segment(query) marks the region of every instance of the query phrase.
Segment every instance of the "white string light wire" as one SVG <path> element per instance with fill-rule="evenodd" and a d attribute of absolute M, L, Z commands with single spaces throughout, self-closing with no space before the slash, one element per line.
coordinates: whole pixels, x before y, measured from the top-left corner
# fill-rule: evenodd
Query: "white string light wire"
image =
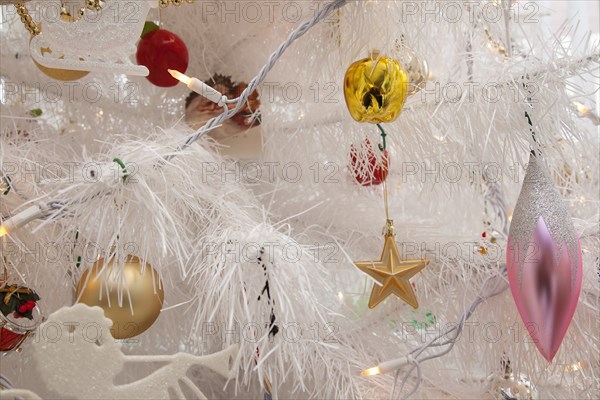
<path fill-rule="evenodd" d="M 451 328 L 443 331 L 424 344 L 412 350 L 406 356 L 396 359 L 383 362 L 377 366 L 364 371 L 360 375 L 368 376 L 396 371 L 390 398 L 394 398 L 396 392 L 397 382 L 401 372 L 401 368 L 408 365 L 413 365 L 405 372 L 399 389 L 401 393 L 412 373 L 416 368 L 417 376 L 415 384 L 411 391 L 402 398 L 409 399 L 419 388 L 423 379 L 422 377 L 421 364 L 426 361 L 444 356 L 451 351 L 461 334 L 466 322 L 474 313 L 478 306 L 493 297 L 505 291 L 508 287 L 506 265 L 502 265 L 500 274 L 488 277 L 482 284 L 478 294 L 469 306 L 462 314 L 457 323 L 453 324 Z M 498 218 L 502 235 L 507 236 L 508 222 L 506 208 L 501 189 L 497 182 L 489 182 L 486 198 L 494 217 Z M 423 354 L 427 349 L 447 346 L 437 353 L 429 354 Z"/>
<path fill-rule="evenodd" d="M 325 6 L 311 19 L 303 23 L 297 28 L 291 32 L 287 38 L 270 56 L 267 62 L 250 82 L 247 87 L 240 96 L 234 99 L 230 99 L 222 98 L 218 103 L 223 106 L 223 112 L 219 115 L 211 119 L 194 133 L 188 136 L 184 142 L 178 146 L 175 152 L 164 157 L 164 161 L 170 161 L 180 153 L 204 135 L 224 122 L 237 114 L 247 101 L 249 96 L 253 93 L 264 80 L 268 74 L 284 53 L 293 43 L 326 17 L 332 12 L 342 7 L 347 4 L 347 0 L 335 0 Z M 65 212 L 67 204 L 55 201 L 51 201 L 45 206 L 35 206 L 37 209 L 29 208 L 5 221 L 0 228 L 0 236 L 3 236 L 9 232 L 9 227 L 11 231 L 17 229 L 34 220 L 49 214 L 54 211 L 58 214 Z M 105 194 L 101 192 L 91 197 L 101 196 Z M 228 104 L 237 104 L 230 110 Z"/>

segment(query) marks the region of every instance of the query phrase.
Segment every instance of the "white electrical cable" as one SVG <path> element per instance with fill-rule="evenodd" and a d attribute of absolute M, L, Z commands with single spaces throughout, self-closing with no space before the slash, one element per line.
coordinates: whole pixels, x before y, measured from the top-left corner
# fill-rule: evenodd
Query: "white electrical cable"
<path fill-rule="evenodd" d="M 310 20 L 305 22 L 289 34 L 286 40 L 272 53 L 267 62 L 253 79 L 239 97 L 230 100 L 217 91 L 196 78 L 191 78 L 187 84 L 192 90 L 201 92 L 201 94 L 223 107 L 223 112 L 210 120 L 193 134 L 187 137 L 183 144 L 178 146 L 176 152 L 164 157 L 164 161 L 169 161 L 182 151 L 208 132 L 234 116 L 243 107 L 251 93 L 263 82 L 267 75 L 291 44 L 302 36 L 309 30 L 335 10 L 340 8 L 347 4 L 347 0 L 335 0 L 324 7 Z M 35 206 L 27 209 L 3 223 L 0 229 L 0 236 L 3 236 L 21 227 L 31 221 L 42 217 L 49 210 L 58 210 L 65 211 L 67 204 L 53 201 L 47 204 L 47 210 L 43 210 L 43 207 Z M 237 104 L 232 109 L 228 108 L 227 104 Z M 105 195 L 102 191 L 92 197 Z"/>
<path fill-rule="evenodd" d="M 479 293 L 475 299 L 471 304 L 463 313 L 459 319 L 458 323 L 448 330 L 441 333 L 423 345 L 411 351 L 408 356 L 399 359 L 386 362 L 379 365 L 398 365 L 398 368 L 412 363 L 413 365 L 405 374 L 400 385 L 400 392 L 403 389 L 408 379 L 414 370 L 417 369 L 417 379 L 414 388 L 402 399 L 408 399 L 417 391 L 422 381 L 421 370 L 420 364 L 426 361 L 444 356 L 452 350 L 464 327 L 468 319 L 473 315 L 475 310 L 480 304 L 497 295 L 505 291 L 508 287 L 505 276 L 506 270 L 505 267 L 501 275 L 492 276 L 486 279 L 482 285 Z M 448 346 L 438 353 L 427 355 L 419 359 L 418 357 L 427 349 L 442 346 Z M 397 381 L 401 369 L 397 369 L 390 398 L 394 398 Z M 496 281 L 492 288 L 486 291 L 485 289 L 492 280 Z M 453 336 L 445 341 L 440 341 L 449 335 Z M 400 361 L 407 361 L 401 364 Z"/>
<path fill-rule="evenodd" d="M 413 365 L 404 375 L 400 387 L 400 393 L 413 371 L 417 369 L 417 380 L 412 390 L 402 398 L 407 399 L 417 391 L 422 381 L 421 364 L 426 361 L 444 356 L 452 350 L 462 331 L 468 319 L 472 316 L 479 305 L 491 298 L 505 291 L 508 287 L 506 276 L 507 272 L 505 264 L 502 266 L 501 273 L 487 278 L 483 283 L 477 296 L 470 305 L 463 313 L 456 324 L 446 331 L 442 332 L 426 343 L 412 350 L 407 356 L 381 363 L 376 367 L 365 371 L 372 371 L 373 374 L 390 372 L 396 370 L 394 382 L 391 393 L 391 398 L 394 398 L 401 367 L 411 364 Z M 508 220 L 506 207 L 500 185 L 496 182 L 489 181 L 486 196 L 486 201 L 492 210 L 494 216 L 499 218 L 501 233 L 506 237 L 508 230 Z M 428 349 L 443 346 L 448 346 L 438 353 L 425 355 L 421 358 L 418 357 Z M 495 281 L 492 287 L 488 287 L 491 281 Z"/>
<path fill-rule="evenodd" d="M 32 221 L 43 217 L 47 211 L 39 205 L 34 205 L 17 214 L 3 222 L 0 226 L 0 237 L 7 235 L 14 231 L 19 229 L 28 223 Z"/>
<path fill-rule="evenodd" d="M 229 109 L 226 104 L 223 104 L 224 110 L 220 115 L 211 119 L 204 125 L 186 139 L 184 143 L 177 148 L 177 152 L 182 151 L 212 129 L 220 124 L 236 115 L 240 109 L 244 106 L 250 96 L 264 80 L 276 63 L 293 42 L 304 35 L 309 30 L 332 12 L 342 7 L 347 4 L 347 0 L 335 0 L 322 8 L 312 19 L 305 22 L 291 32 L 285 41 L 272 53 L 267 62 L 258 73 L 250 82 L 246 88 L 238 98 L 226 101 L 229 103 L 236 103 L 235 108 Z M 168 161 L 175 157 L 177 154 L 172 154 L 164 158 Z M 221 101 L 217 104 L 225 103 Z"/>

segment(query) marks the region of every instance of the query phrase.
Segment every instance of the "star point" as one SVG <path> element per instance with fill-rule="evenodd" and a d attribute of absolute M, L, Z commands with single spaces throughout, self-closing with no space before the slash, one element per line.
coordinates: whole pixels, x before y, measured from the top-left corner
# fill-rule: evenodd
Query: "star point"
<path fill-rule="evenodd" d="M 369 301 L 369 308 L 374 308 L 390 295 L 393 294 L 414 308 L 418 308 L 418 302 L 413 289 L 410 283 L 410 279 L 424 268 L 430 260 L 418 259 L 402 260 L 393 235 L 388 233 L 385 237 L 385 244 L 379 261 L 364 261 L 354 262 L 359 269 L 373 278 L 376 282 L 373 287 Z"/>

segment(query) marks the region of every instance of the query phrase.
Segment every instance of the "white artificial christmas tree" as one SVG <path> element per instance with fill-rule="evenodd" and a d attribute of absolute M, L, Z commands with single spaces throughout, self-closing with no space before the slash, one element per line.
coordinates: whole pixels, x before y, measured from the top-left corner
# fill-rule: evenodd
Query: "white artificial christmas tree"
<path fill-rule="evenodd" d="M 114 290 L 125 312 L 161 288 L 166 295 L 158 320 L 142 334 L 122 341 L 117 357 L 136 361 L 118 373 L 114 386 L 143 382 L 161 365 L 144 362 L 232 352 L 226 367 L 188 368 L 172 398 L 199 398 L 195 386 L 206 398 L 505 398 L 594 399 L 600 395 L 599 249 L 598 4 L 593 2 L 457 1 L 158 1 L 130 0 L 94 1 L 24 1 L 33 25 L 49 26 L 62 10 L 85 20 L 109 10 L 108 28 L 90 23 L 70 39 L 87 50 L 86 59 L 106 62 L 78 80 L 64 81 L 47 76 L 34 63 L 29 49 L 30 33 L 12 3 L 0 6 L 0 159 L 2 166 L 0 201 L 2 251 L 9 283 L 35 290 L 40 311 L 48 318 L 20 347 L 0 358 L 0 387 L 20 388 L 21 392 L 0 391 L 0 396 L 95 399 L 114 392 L 131 399 L 132 391 L 96 389 L 72 355 L 45 365 L 53 346 L 68 349 L 70 329 L 65 317 L 106 328 L 106 319 L 78 304 L 76 289 L 83 274 L 97 262 L 114 256 L 121 268 L 129 254 L 144 260 L 161 276 L 142 295 L 123 284 Z M 506 252 L 510 224 L 532 149 L 543 156 L 543 164 L 570 213 L 581 247 L 583 280 L 577 308 L 557 355 L 550 364 L 537 350 L 511 296 L 506 269 Z M 357 183 L 351 151 L 371 144 L 380 163 L 381 131 L 373 124 L 355 122 L 344 100 L 345 70 L 377 49 L 380 55 L 399 60 L 412 79 L 419 70 L 427 81 L 407 99 L 398 120 L 383 125 L 390 169 L 385 186 Z M 181 37 L 189 52 L 187 74 L 218 90 L 215 103 L 193 96 L 183 83 L 167 88 L 154 85 L 99 45 L 123 48 L 138 38 L 121 37 L 126 23 L 141 27 L 136 13 L 151 7 L 140 16 Z M 416 310 L 393 295 L 371 310 L 368 304 L 375 281 L 353 264 L 358 260 L 377 260 L 384 243 L 385 199 L 401 258 L 430 260 L 410 281 L 419 305 Z M 88 351 L 113 351 L 111 332 L 104 330 L 97 346 L 77 346 L 84 362 Z M 60 376 L 61 382 L 78 381 L 79 394 L 46 381 Z M 78 69 L 79 55 L 74 51 L 70 66 Z M 146 400 L 152 385 L 138 392 Z M 172 384 L 171 377 L 151 385 Z M 135 64 L 134 46 L 127 62 Z"/>

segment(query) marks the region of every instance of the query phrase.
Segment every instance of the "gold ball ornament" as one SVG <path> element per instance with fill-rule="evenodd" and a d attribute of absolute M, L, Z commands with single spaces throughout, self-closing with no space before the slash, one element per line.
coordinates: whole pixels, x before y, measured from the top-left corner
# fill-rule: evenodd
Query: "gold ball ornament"
<path fill-rule="evenodd" d="M 34 63 L 42 73 L 55 80 L 64 81 L 73 81 L 81 79 L 89 74 L 89 71 L 82 71 L 70 70 L 54 68 L 49 68 L 42 65 L 33 59 Z M 68 10 L 62 10 L 60 17 L 62 21 L 69 22 L 74 22 L 77 20 L 69 14 Z M 52 50 L 49 48 L 40 48 L 42 55 L 47 54 L 51 54 Z M 40 28 L 41 30 L 41 23 Z"/>
<path fill-rule="evenodd" d="M 109 261 L 103 271 L 104 260 L 100 259 L 82 275 L 77 287 L 77 296 L 79 302 L 92 306 L 99 306 L 104 310 L 105 316 L 114 322 L 110 332 L 115 339 L 127 339 L 138 335 L 147 330 L 159 316 L 164 300 L 164 292 L 159 274 L 146 262 L 145 267 L 138 257 L 130 256 L 126 259 L 122 271 L 113 258 Z"/>
<path fill-rule="evenodd" d="M 409 77 L 397 60 L 386 57 L 379 57 L 378 51 L 373 51 L 368 58 L 357 61 L 350 66 L 345 74 L 344 87 L 344 93 L 347 106 L 353 118 L 359 122 L 369 122 L 375 124 L 394 121 L 399 115 L 407 98 Z"/>

